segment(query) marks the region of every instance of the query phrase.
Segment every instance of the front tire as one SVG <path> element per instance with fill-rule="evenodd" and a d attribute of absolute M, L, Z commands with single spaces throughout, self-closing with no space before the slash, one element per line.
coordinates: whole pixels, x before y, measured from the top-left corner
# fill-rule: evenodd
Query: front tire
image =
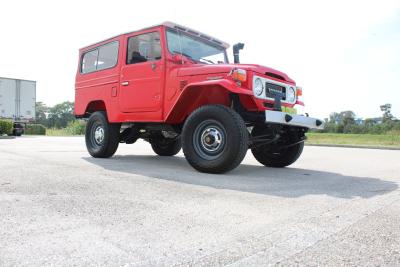
<path fill-rule="evenodd" d="M 86 145 L 88 151 L 90 155 L 96 158 L 107 158 L 112 156 L 116 151 L 118 147 L 119 143 L 119 138 L 120 124 L 114 123 L 109 123 L 106 115 L 104 111 L 99 111 L 93 113 L 90 117 L 87 124 L 86 129 L 85 137 Z"/>
<path fill-rule="evenodd" d="M 280 148 L 279 145 L 271 144 L 253 147 L 251 149 L 253 155 L 258 162 L 268 167 L 273 167 L 280 168 L 288 166 L 292 164 L 299 158 L 302 153 L 304 146 L 304 142 L 302 142 L 286 147 L 283 143 Z M 264 135 L 269 133 L 269 129 L 255 126 L 252 131 L 252 136 L 255 137 L 260 135 Z M 290 142 L 297 142 L 296 138 Z"/>
<path fill-rule="evenodd" d="M 190 165 L 200 172 L 213 173 L 223 173 L 231 170 L 238 166 L 245 156 L 248 148 L 248 132 L 244 122 L 240 115 L 231 109 L 221 105 L 207 105 L 196 110 L 189 116 L 184 125 L 182 135 L 182 147 L 186 158 Z"/>

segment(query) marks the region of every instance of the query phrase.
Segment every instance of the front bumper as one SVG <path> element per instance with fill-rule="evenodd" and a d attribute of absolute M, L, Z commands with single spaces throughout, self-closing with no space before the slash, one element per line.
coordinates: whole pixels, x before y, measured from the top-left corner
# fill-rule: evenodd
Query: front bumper
<path fill-rule="evenodd" d="M 286 113 L 284 112 L 267 110 L 266 112 L 265 110 L 265 122 L 268 123 L 273 123 L 291 126 L 306 127 L 304 128 L 315 129 L 323 129 L 324 125 L 323 121 L 318 119 L 305 116 Z"/>

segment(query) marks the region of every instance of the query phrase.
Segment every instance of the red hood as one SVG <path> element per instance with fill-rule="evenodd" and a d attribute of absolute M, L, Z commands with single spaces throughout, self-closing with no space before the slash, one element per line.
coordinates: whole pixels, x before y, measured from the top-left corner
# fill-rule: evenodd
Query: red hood
<path fill-rule="evenodd" d="M 281 76 L 284 80 L 289 82 L 294 83 L 294 82 L 289 76 L 284 73 L 274 69 L 267 67 L 259 65 L 253 64 L 217 64 L 213 65 L 205 64 L 194 64 L 189 66 L 180 68 L 178 75 L 181 76 L 185 76 L 204 75 L 208 74 L 227 73 L 233 68 L 235 67 L 249 71 L 252 71 L 260 74 L 269 76 L 274 75 Z"/>

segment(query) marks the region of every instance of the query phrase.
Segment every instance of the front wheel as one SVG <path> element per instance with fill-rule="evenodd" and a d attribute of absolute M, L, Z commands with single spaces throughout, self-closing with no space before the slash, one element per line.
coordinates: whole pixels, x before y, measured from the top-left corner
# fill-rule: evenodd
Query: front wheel
<path fill-rule="evenodd" d="M 262 164 L 268 167 L 275 167 L 280 168 L 288 166 L 294 163 L 300 156 L 303 150 L 304 146 L 304 142 L 296 143 L 297 140 L 295 139 L 291 141 L 295 143 L 294 144 L 287 146 L 287 144 L 276 144 L 256 146 L 251 148 L 252 153 L 256 160 Z M 266 128 L 257 127 L 257 126 L 252 129 L 252 136 L 255 137 L 263 135 L 269 134 L 269 130 Z"/>
<path fill-rule="evenodd" d="M 88 151 L 90 155 L 96 158 L 107 158 L 112 156 L 116 151 L 118 147 L 119 143 L 119 138 L 120 124 L 109 123 L 107 118 L 105 112 L 99 111 L 93 113 L 90 117 L 87 124 L 86 129 L 85 137 L 86 145 Z"/>
<path fill-rule="evenodd" d="M 248 132 L 244 122 L 238 113 L 231 109 L 221 105 L 208 105 L 199 108 L 189 116 L 184 125 L 182 135 L 182 145 L 185 156 L 190 165 L 201 172 L 214 173 L 222 173 L 233 169 L 239 165 L 245 156 L 248 148 Z"/>

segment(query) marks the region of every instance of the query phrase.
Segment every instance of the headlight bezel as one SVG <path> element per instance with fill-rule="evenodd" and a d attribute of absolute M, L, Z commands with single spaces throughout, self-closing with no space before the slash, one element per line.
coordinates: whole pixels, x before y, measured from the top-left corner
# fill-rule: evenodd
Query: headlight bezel
<path fill-rule="evenodd" d="M 266 90 L 265 85 L 266 83 L 270 83 L 285 87 L 286 91 L 286 99 L 281 101 L 283 102 L 282 103 L 292 104 L 296 104 L 297 100 L 297 93 L 296 86 L 294 85 L 281 82 L 277 81 L 264 77 L 256 75 L 253 75 L 253 77 L 252 82 L 253 80 L 252 86 L 253 94 L 256 98 L 270 100 L 274 100 L 274 98 L 267 97 L 265 90 Z M 255 87 L 255 82 L 257 79 L 261 79 L 263 86 L 263 91 L 264 92 L 259 95 L 256 94 Z M 289 101 L 288 96 L 288 94 L 289 90 L 293 90 L 294 95 L 293 99 L 289 99 L 293 101 Z"/>
<path fill-rule="evenodd" d="M 260 78 L 258 76 L 255 80 L 254 78 L 253 90 L 255 95 L 259 97 L 263 94 L 264 90 L 264 84 Z"/>
<path fill-rule="evenodd" d="M 286 100 L 291 103 L 296 102 L 296 90 L 292 86 L 286 89 Z"/>

